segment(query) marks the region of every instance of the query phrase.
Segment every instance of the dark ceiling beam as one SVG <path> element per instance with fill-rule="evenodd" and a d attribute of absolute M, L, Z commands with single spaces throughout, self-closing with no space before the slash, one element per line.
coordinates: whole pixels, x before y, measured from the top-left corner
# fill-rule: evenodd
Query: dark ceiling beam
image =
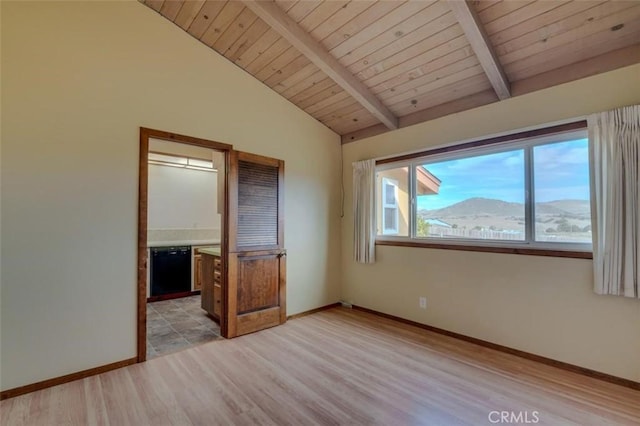
<path fill-rule="evenodd" d="M 487 34 L 472 5 L 464 0 L 449 0 L 447 3 L 456 18 L 489 80 L 498 96 L 501 100 L 511 97 L 509 80 L 504 72 Z"/>
<path fill-rule="evenodd" d="M 389 129 L 398 129 L 398 118 L 358 79 L 324 48 L 322 44 L 317 41 L 281 9 L 275 2 L 269 1 L 242 0 L 242 3 L 261 19 L 269 25 L 347 92 L 366 109 L 379 120 Z"/>

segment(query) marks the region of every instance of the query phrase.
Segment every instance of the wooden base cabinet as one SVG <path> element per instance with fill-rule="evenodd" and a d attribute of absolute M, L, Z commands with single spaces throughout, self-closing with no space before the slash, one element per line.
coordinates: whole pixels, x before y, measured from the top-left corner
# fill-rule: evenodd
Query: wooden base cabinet
<path fill-rule="evenodd" d="M 203 255 L 199 254 L 194 255 L 193 274 L 193 279 L 194 283 L 193 288 L 194 291 L 202 289 L 202 256 Z"/>
<path fill-rule="evenodd" d="M 202 272 L 201 305 L 204 310 L 215 319 L 219 321 L 222 314 L 222 295 L 223 277 L 221 256 L 213 255 L 202 252 Z"/>

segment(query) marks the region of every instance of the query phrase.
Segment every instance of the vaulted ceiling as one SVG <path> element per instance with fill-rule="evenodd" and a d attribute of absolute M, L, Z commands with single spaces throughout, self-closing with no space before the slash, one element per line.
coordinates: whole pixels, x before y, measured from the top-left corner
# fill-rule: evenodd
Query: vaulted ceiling
<path fill-rule="evenodd" d="M 355 1 L 279 0 L 273 1 L 233 0 L 140 0 L 145 4 L 258 79 L 340 135 L 344 143 L 548 87 L 640 62 L 640 1 L 556 0 L 519 0 Z"/>

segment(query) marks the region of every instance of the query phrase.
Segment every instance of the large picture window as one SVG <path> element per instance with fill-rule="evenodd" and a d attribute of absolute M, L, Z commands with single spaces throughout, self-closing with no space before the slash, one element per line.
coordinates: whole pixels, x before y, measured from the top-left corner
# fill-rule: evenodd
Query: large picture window
<path fill-rule="evenodd" d="M 406 184 L 393 183 L 387 178 L 378 179 L 378 212 L 384 216 L 379 218 L 378 241 L 410 241 L 417 245 L 430 243 L 488 247 L 504 247 L 591 252 L 591 236 L 589 158 L 586 128 L 574 125 L 567 131 L 539 131 L 529 138 L 519 134 L 512 139 L 501 137 L 497 143 L 469 143 L 454 147 L 382 162 L 377 165 L 377 175 L 384 176 L 404 169 L 408 180 Z M 406 233 L 397 233 L 398 219 L 398 200 L 404 197 L 407 201 Z"/>

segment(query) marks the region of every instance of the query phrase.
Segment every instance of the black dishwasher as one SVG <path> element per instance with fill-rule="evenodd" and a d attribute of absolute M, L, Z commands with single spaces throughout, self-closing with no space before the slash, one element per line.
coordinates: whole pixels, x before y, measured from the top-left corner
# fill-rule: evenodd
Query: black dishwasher
<path fill-rule="evenodd" d="M 150 249 L 151 285 L 151 296 L 158 296 L 176 293 L 189 292 L 191 289 L 191 246 L 179 246 L 177 247 L 156 247 Z"/>

